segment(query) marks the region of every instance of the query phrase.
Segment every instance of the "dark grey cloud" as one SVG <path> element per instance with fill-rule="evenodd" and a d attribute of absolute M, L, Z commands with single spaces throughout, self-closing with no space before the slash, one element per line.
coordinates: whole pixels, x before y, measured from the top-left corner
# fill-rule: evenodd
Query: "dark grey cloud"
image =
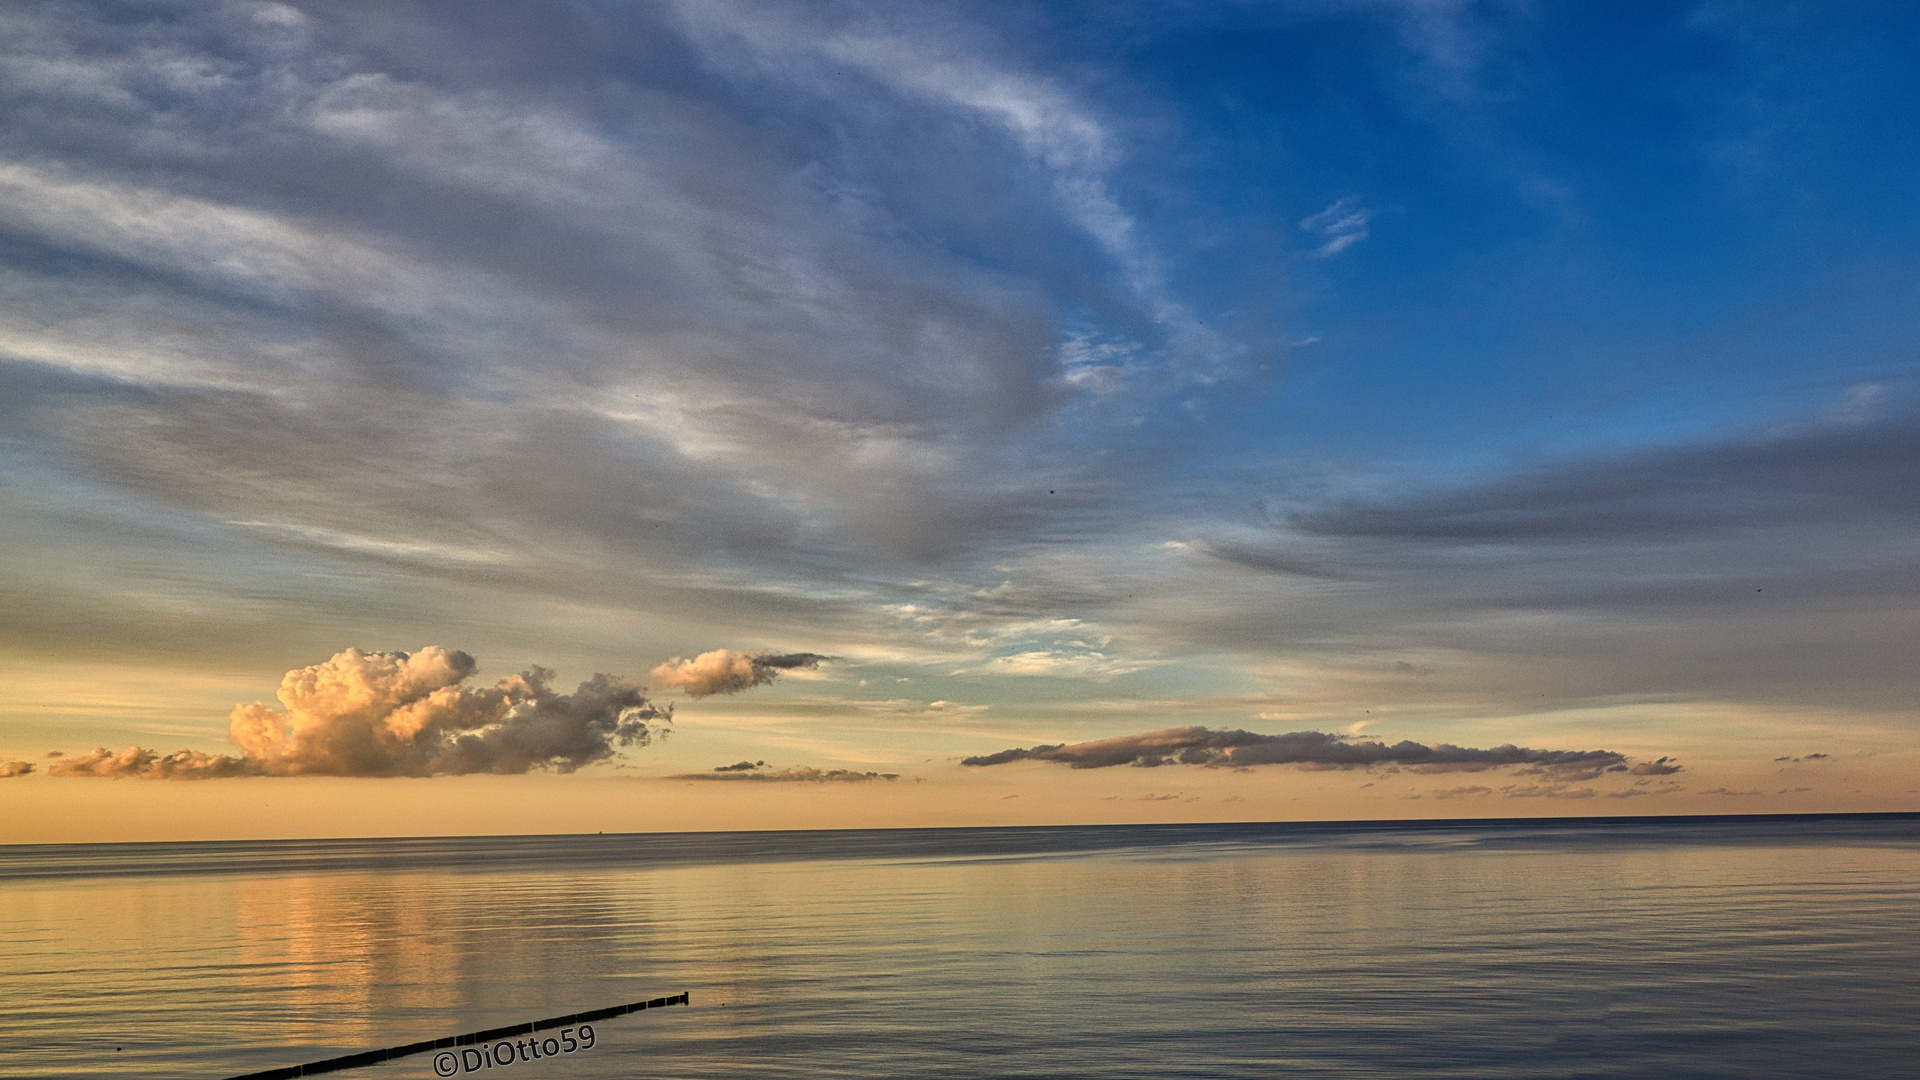
<path fill-rule="evenodd" d="M 1355 501 L 1294 512 L 1290 526 L 1308 536 L 1468 545 L 1713 543 L 1735 533 L 1786 528 L 1836 529 L 1912 525 L 1920 516 L 1920 415 L 1907 414 L 1876 422 L 1826 423 L 1783 434 L 1701 445 L 1655 448 L 1603 459 L 1517 473 L 1472 487 L 1383 501 Z"/>
<path fill-rule="evenodd" d="M 1152 767 L 1180 764 L 1218 768 L 1290 763 L 1305 768 L 1349 769 L 1393 764 L 1418 773 L 1476 772 L 1509 767 L 1538 769 L 1561 779 L 1590 778 L 1606 771 L 1628 771 L 1627 758 L 1618 752 L 1545 750 L 1506 745 L 1484 750 L 1444 744 L 1430 746 L 1410 741 L 1389 744 L 1309 731 L 1270 735 L 1238 730 L 1216 730 L 1198 726 L 1168 729 L 1077 744 L 1046 745 L 963 758 L 963 766 L 992 766 L 1026 759 L 1064 763 L 1078 770 L 1126 765 Z"/>
<path fill-rule="evenodd" d="M 813 767 L 792 767 L 777 769 L 768 769 L 761 763 L 742 762 L 735 765 L 719 767 L 708 773 L 675 774 L 665 778 L 671 780 L 777 782 L 823 783 L 858 783 L 878 780 L 895 781 L 901 774 L 839 769 L 824 770 Z"/>
<path fill-rule="evenodd" d="M 815 668 L 821 663 L 834 658 L 826 655 L 808 652 L 797 652 L 778 654 L 756 654 L 751 658 L 755 667 L 784 671 Z"/>
<path fill-rule="evenodd" d="M 1361 692 L 1372 700 L 1450 702 L 1464 712 L 1721 700 L 1778 708 L 1806 706 L 1904 712 L 1913 696 L 1903 645 L 1920 615 L 1920 560 L 1905 539 L 1920 529 L 1920 412 L 1891 392 L 1875 399 L 1877 414 L 1823 417 L 1779 430 L 1482 473 L 1473 480 L 1448 484 L 1402 484 L 1392 493 L 1356 497 L 1301 490 L 1263 499 L 1247 525 L 1186 545 L 1239 571 L 1244 596 L 1186 616 L 1190 639 L 1216 648 L 1376 655 L 1384 663 L 1417 649 L 1434 672 L 1416 691 L 1373 678 Z"/>

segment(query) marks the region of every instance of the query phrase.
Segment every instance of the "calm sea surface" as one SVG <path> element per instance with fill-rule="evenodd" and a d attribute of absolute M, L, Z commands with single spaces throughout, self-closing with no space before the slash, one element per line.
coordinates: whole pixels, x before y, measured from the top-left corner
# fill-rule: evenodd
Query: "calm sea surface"
<path fill-rule="evenodd" d="M 0 847 L 0 1077 L 220 1077 L 686 991 L 692 1003 L 597 1022 L 594 1048 L 482 1070 L 490 1080 L 609 1077 L 1797 1077 L 1920 1077 L 1920 815 L 1781 819 L 1128 827 Z M 435 1076 L 431 1054 L 329 1075 L 374 1080 Z"/>

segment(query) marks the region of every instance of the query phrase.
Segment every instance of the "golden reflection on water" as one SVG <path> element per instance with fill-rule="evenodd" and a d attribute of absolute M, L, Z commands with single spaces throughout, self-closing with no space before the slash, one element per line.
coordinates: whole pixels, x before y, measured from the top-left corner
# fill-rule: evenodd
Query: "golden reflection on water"
<path fill-rule="evenodd" d="M 604 1047 L 529 1071 L 528 1076 L 938 1075 L 1393 1075 L 1397 1070 L 1466 1077 L 1686 1072 L 1693 1048 L 1727 1038 L 1716 1059 L 1782 1076 L 1843 1049 L 1859 1058 L 1920 1007 L 1920 852 L 1912 846 L 1628 845 L 1565 851 L 1548 838 L 1537 845 L 1486 850 L 1445 844 L 1159 849 L 1078 856 L 840 860 L 688 865 L 306 872 L 7 882 L 0 890 L 0 939 L 12 966 L 1 1008 L 0 1076 L 224 1075 L 690 990 L 694 1006 L 609 1022 Z M 424 1060 L 365 1075 L 430 1076 Z"/>

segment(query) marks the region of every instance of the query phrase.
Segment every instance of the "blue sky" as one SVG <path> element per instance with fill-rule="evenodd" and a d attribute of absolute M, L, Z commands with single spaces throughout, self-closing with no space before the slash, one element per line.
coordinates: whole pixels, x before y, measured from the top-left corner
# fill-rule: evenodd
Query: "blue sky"
<path fill-rule="evenodd" d="M 573 681 L 712 651 L 829 656 L 730 692 L 680 702 L 675 738 L 628 756 L 641 773 L 768 759 L 783 767 L 895 768 L 959 778 L 962 756 L 1185 726 L 1683 756 L 1664 805 L 1696 811 L 1814 751 L 1835 771 L 1805 788 L 1825 806 L 1908 806 L 1914 725 L 1917 180 L 1920 12 L 1909 5 L 1361 3 L 40 3 L 0 15 L 0 549 L 1 647 L 27 687 L 0 717 L 0 749 L 24 761 L 101 744 L 222 751 L 228 707 L 344 650 L 465 649 L 487 682 L 538 663 Z M 1360 772 L 1287 812 L 1358 813 Z M 1042 784 L 1060 769 L 1029 760 L 1005 769 Z M 1309 783 L 1268 768 L 1268 793 Z"/>

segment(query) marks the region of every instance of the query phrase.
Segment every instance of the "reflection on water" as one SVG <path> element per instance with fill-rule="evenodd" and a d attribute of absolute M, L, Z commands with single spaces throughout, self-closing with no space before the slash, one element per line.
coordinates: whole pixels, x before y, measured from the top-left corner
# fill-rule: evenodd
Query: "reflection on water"
<path fill-rule="evenodd" d="M 1286 1076 L 1566 1077 L 1911 1076 L 1920 966 L 1920 826 L 1908 819 L 1813 830 L 1756 823 L 1603 836 L 1538 827 L 1290 832 L 1113 830 L 1076 845 L 1086 830 L 1042 830 L 996 845 L 977 836 L 876 833 L 866 859 L 854 834 L 674 839 L 661 848 L 612 847 L 591 837 L 512 841 L 512 859 L 477 858 L 501 842 L 407 841 L 418 870 L 380 841 L 330 848 L 319 866 L 311 846 L 164 845 L 146 876 L 134 851 L 88 860 L 69 848 L 0 851 L 0 946 L 9 963 L 0 1005 L 0 1076 L 221 1076 L 688 990 L 693 1005 L 605 1021 L 594 1051 L 512 1066 L 530 1077 Z M 431 1077 L 426 1056 L 338 1075 Z M 192 873 L 193 847 L 216 872 Z"/>

